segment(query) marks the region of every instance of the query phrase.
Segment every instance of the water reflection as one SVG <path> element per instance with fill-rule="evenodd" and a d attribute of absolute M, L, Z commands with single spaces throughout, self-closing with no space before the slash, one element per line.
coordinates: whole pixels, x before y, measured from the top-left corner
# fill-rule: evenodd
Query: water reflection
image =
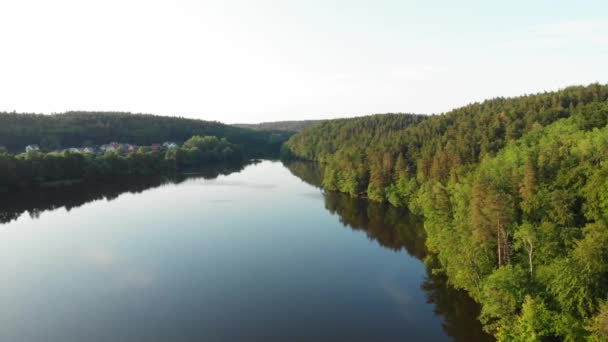
<path fill-rule="evenodd" d="M 340 217 L 340 221 L 345 227 L 365 233 L 369 239 L 375 241 L 383 247 L 397 251 L 403 250 L 410 255 L 422 260 L 426 255 L 427 251 L 425 245 L 426 237 L 422 219 L 403 209 L 394 207 L 385 203 L 371 202 L 367 200 L 353 197 L 338 192 L 324 192 L 325 208 L 332 213 Z M 435 313 L 443 317 L 443 328 L 446 334 L 456 341 L 493 341 L 492 337 L 484 333 L 477 318 L 480 311 L 479 307 L 465 292 L 456 290 L 447 284 L 447 280 L 444 276 L 432 274 L 431 269 L 427 268 L 427 274 L 421 286 L 427 297 L 427 302 L 435 305 Z M 322 166 L 314 163 L 303 162 L 284 163 L 290 172 L 307 183 L 317 187 L 321 185 Z M 397 287 L 387 284 L 386 291 L 398 301 L 408 301 L 400 294 L 393 290 Z"/>
<path fill-rule="evenodd" d="M 364 199 L 354 198 L 341 193 L 327 192 L 325 196 L 325 208 L 333 214 L 337 214 L 344 226 L 354 230 L 365 232 L 369 239 L 377 242 L 383 247 L 398 251 L 403 249 L 410 255 L 423 259 L 426 253 L 425 244 L 425 234 L 422 222 L 420 218 L 401 209 L 382 203 L 368 201 Z"/>
<path fill-rule="evenodd" d="M 124 193 L 140 193 L 146 190 L 159 187 L 168 184 L 177 184 L 192 178 L 214 179 L 221 175 L 226 175 L 243 170 L 246 166 L 259 161 L 251 161 L 247 163 L 235 164 L 222 164 L 199 168 L 186 174 L 171 178 L 166 178 L 154 176 L 150 177 L 130 177 L 120 178 L 111 183 L 80 183 L 66 186 L 23 190 L 0 193 L 0 224 L 5 224 L 18 219 L 22 215 L 27 212 L 33 218 L 37 218 L 44 212 L 64 208 L 69 211 L 90 202 L 101 200 L 111 201 Z"/>

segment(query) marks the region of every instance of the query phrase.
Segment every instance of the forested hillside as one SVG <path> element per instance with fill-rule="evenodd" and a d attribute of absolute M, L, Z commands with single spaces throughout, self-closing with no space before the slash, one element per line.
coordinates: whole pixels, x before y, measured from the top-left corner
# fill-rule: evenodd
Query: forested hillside
<path fill-rule="evenodd" d="M 251 129 L 257 130 L 268 131 L 291 132 L 299 132 L 305 129 L 322 120 L 301 120 L 299 121 L 286 121 L 266 122 L 255 124 L 233 124 L 232 126 Z"/>
<path fill-rule="evenodd" d="M 283 151 L 287 156 L 292 155 L 304 159 L 319 161 L 323 161 L 349 149 L 356 151 L 358 156 L 362 156 L 366 148 L 373 142 L 379 142 L 381 138 L 389 139 L 396 133 L 408 126 L 425 120 L 428 116 L 411 114 L 379 114 L 375 115 L 346 119 L 329 120 L 319 122 L 303 132 L 292 137 L 284 147 Z"/>
<path fill-rule="evenodd" d="M 278 153 L 281 145 L 291 134 L 286 132 L 277 132 L 255 131 L 226 125 L 221 123 L 173 117 L 115 112 L 68 112 L 68 113 L 48 115 L 34 114 L 0 113 L 0 146 L 4 146 L 10 151 L 22 151 L 26 145 L 37 144 L 44 150 L 51 150 L 70 147 L 105 144 L 113 141 L 141 145 L 147 145 L 168 141 L 183 142 L 195 135 L 214 136 L 227 139 L 231 142 L 241 146 L 245 154 L 256 157 L 265 156 L 271 153 Z"/>
<path fill-rule="evenodd" d="M 588 86 L 571 87 L 558 91 L 512 98 L 498 98 L 466 106 L 447 113 L 396 127 L 393 121 L 375 117 L 328 121 L 314 126 L 292 137 L 284 146 L 285 155 L 324 162 L 323 184 L 325 188 L 406 207 L 424 216 L 428 250 L 432 253 L 426 260 L 439 272 L 445 273 L 453 286 L 466 290 L 483 308 L 480 318 L 486 329 L 500 340 L 534 341 L 554 338 L 571 341 L 608 339 L 608 108 L 608 86 L 593 84 Z"/>

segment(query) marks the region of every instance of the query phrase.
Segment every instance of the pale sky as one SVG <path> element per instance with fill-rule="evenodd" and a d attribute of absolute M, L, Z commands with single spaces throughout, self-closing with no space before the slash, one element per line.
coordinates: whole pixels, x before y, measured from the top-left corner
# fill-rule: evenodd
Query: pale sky
<path fill-rule="evenodd" d="M 608 83 L 608 1 L 560 0 L 493 1 L 317 0 L 282 1 L 262 0 L 102 0 L 0 0 L 0 110 L 8 111 L 49 113 L 70 110 L 112 110 L 183 116 L 230 123 L 329 118 L 391 112 L 438 113 L 476 101 L 498 96 L 512 96 L 594 82 Z"/>

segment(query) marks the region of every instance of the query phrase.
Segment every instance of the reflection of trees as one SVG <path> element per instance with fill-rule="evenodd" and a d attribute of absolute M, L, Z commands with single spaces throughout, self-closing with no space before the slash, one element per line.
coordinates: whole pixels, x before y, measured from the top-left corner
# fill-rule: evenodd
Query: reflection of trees
<path fill-rule="evenodd" d="M 493 341 L 494 339 L 489 335 L 483 332 L 480 321 L 477 319 L 480 313 L 480 307 L 464 291 L 455 289 L 447 284 L 447 279 L 442 275 L 431 275 L 431 270 L 427 268 L 427 276 L 421 287 L 426 293 L 428 302 L 435 304 L 435 313 L 444 317 L 443 328 L 447 335 L 452 337 L 454 341 Z"/>
<path fill-rule="evenodd" d="M 302 180 L 307 183 L 320 189 L 322 185 L 323 173 L 323 169 L 322 164 L 317 163 L 313 162 L 301 161 L 291 161 L 285 162 L 284 160 L 283 165 L 294 175 Z"/>
<path fill-rule="evenodd" d="M 135 177 L 119 179 L 112 183 L 83 183 L 58 187 L 32 189 L 3 193 L 0 197 L 0 223 L 7 223 L 17 219 L 27 211 L 32 218 L 38 218 L 43 212 L 60 208 L 64 208 L 68 211 L 93 201 L 104 199 L 110 201 L 115 199 L 123 193 L 140 193 L 148 189 L 155 188 L 168 183 L 177 184 L 188 178 L 196 178 L 213 179 L 221 175 L 225 175 L 242 170 L 246 164 L 218 164 L 208 167 L 198 168 L 188 175 L 170 179 L 157 177 Z"/>
<path fill-rule="evenodd" d="M 325 196 L 325 207 L 333 214 L 339 214 L 341 223 L 354 230 L 364 231 L 370 239 L 377 241 L 381 246 L 395 250 L 405 249 L 411 255 L 421 259 L 426 255 L 425 242 L 425 232 L 420 218 L 403 209 L 394 207 L 386 203 L 372 202 L 359 198 L 354 198 L 343 193 L 327 192 Z"/>
<path fill-rule="evenodd" d="M 409 254 L 421 259 L 426 255 L 425 242 L 425 233 L 420 217 L 411 214 L 406 210 L 394 207 L 385 203 L 373 202 L 360 198 L 355 198 L 342 193 L 334 192 L 325 192 L 325 207 L 333 214 L 338 214 L 342 223 L 346 226 L 354 230 L 364 231 L 370 239 L 377 241 L 381 246 L 395 250 L 405 249 Z M 293 161 L 284 164 L 292 173 L 307 183 L 316 187 L 321 187 L 323 171 L 322 165 L 318 163 L 302 161 Z"/>
<path fill-rule="evenodd" d="M 360 198 L 354 198 L 346 194 L 335 192 L 325 192 L 325 207 L 333 214 L 337 214 L 343 224 L 351 229 L 365 232 L 369 238 L 378 242 L 381 246 L 397 251 L 403 249 L 410 255 L 422 260 L 426 255 L 425 241 L 426 237 L 422 219 L 401 208 L 397 208 L 385 203 L 373 202 Z M 430 268 L 427 268 L 427 276 L 421 287 L 426 292 L 428 302 L 435 304 L 435 312 L 443 317 L 443 323 L 444 331 L 456 341 L 492 341 L 491 337 L 483 332 L 480 323 L 477 319 L 480 311 L 479 305 L 474 302 L 466 293 L 455 289 L 449 286 L 444 276 L 432 274 Z M 314 186 L 320 187 L 322 170 L 317 164 L 306 162 L 293 162 L 285 165 L 289 170 L 304 181 Z"/>

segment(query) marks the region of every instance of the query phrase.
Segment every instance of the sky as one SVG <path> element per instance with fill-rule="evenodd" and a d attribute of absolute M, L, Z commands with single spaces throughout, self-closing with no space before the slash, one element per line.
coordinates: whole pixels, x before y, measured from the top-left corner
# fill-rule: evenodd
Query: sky
<path fill-rule="evenodd" d="M 515 96 L 594 82 L 608 83 L 608 1 L 516 0 L 507 1 L 307 0 L 173 0 L 169 1 L 143 0 L 0 0 L 0 111 L 51 113 L 73 110 L 108 110 L 180 116 L 235 123 L 332 118 L 391 112 L 440 113 L 477 101 L 499 96 Z"/>

